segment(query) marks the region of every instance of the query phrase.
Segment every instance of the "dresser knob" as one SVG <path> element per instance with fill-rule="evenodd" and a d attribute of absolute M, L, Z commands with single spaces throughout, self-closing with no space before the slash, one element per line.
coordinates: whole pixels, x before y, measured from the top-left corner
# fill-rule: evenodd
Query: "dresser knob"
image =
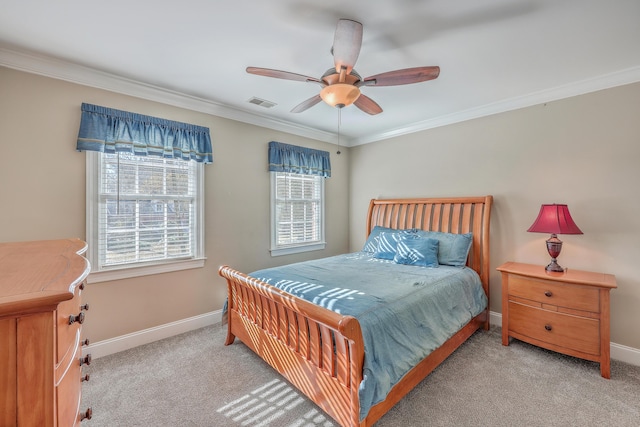
<path fill-rule="evenodd" d="M 85 284 L 83 281 L 79 286 L 79 288 L 81 291 L 85 289 Z"/>
<path fill-rule="evenodd" d="M 545 324 L 545 328 L 547 331 L 551 331 L 552 330 L 552 326 L 548 324 L 546 326 Z"/>
<path fill-rule="evenodd" d="M 550 297 L 553 295 L 551 291 L 545 291 L 544 294 L 545 296 Z"/>
<path fill-rule="evenodd" d="M 91 354 L 88 354 L 84 357 L 79 359 L 80 365 L 81 366 L 85 365 L 90 365 L 91 361 Z"/>
<path fill-rule="evenodd" d="M 82 341 L 81 340 L 81 345 L 84 346 L 88 346 L 90 342 L 88 338 L 86 339 Z"/>
<path fill-rule="evenodd" d="M 88 408 L 85 412 L 80 413 L 80 421 L 82 421 L 86 419 L 89 420 L 92 418 L 92 408 Z"/>
<path fill-rule="evenodd" d="M 81 305 L 80 308 L 81 311 L 85 311 L 89 310 L 89 304 L 87 303 L 88 304 Z"/>
<path fill-rule="evenodd" d="M 76 322 L 82 324 L 84 321 L 85 316 L 83 312 L 80 312 L 77 316 L 71 315 L 70 314 L 69 321 L 69 325 L 70 325 Z"/>
<path fill-rule="evenodd" d="M 80 378 L 81 382 L 86 382 L 84 381 L 88 382 L 90 379 L 90 375 L 88 374 L 85 375 Z"/>

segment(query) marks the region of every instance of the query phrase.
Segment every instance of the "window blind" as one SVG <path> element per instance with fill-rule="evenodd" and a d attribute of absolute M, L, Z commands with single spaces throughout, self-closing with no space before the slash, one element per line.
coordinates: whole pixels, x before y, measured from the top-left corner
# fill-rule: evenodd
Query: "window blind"
<path fill-rule="evenodd" d="M 200 164 L 179 159 L 146 156 L 137 156 L 131 153 L 102 154 L 100 154 L 97 205 L 99 244 L 98 253 L 100 269 L 128 264 L 145 263 L 193 258 L 197 256 L 198 199 L 197 194 Z"/>
<path fill-rule="evenodd" d="M 319 176 L 277 172 L 275 179 L 276 184 L 275 195 L 275 211 L 276 217 L 275 224 L 276 230 L 275 243 L 276 247 L 323 242 L 322 227 L 322 190 L 323 178 Z"/>

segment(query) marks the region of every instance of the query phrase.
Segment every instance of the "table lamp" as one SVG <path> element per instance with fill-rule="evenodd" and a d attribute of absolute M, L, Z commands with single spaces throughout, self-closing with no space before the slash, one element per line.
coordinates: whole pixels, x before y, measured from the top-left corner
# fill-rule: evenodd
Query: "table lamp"
<path fill-rule="evenodd" d="M 583 234 L 573 220 L 566 204 L 543 204 L 537 217 L 533 224 L 529 227 L 528 232 L 551 233 L 551 237 L 546 242 L 548 252 L 551 257 L 551 263 L 546 266 L 546 271 L 561 272 L 565 271 L 557 262 L 557 258 L 561 252 L 562 242 L 557 236 L 557 234 Z"/>

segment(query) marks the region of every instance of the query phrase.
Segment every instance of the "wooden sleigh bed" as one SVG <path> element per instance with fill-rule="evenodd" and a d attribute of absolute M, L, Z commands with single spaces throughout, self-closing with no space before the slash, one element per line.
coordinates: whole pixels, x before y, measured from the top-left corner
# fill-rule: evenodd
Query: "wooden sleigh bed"
<path fill-rule="evenodd" d="M 372 406 L 364 419 L 360 419 L 359 387 L 363 378 L 364 343 L 360 323 L 355 317 L 342 315 L 299 298 L 227 266 L 221 266 L 218 273 L 228 280 L 228 332 L 225 344 L 230 346 L 237 337 L 342 426 L 371 426 L 472 335 L 479 328 L 489 329 L 489 305 L 457 332 L 409 371 L 390 391 L 385 400 Z M 489 291 L 489 233 L 492 196 L 474 197 L 371 200 L 366 225 L 367 237 L 375 225 L 397 229 L 418 229 L 459 234 L 472 233 L 473 238 L 466 265 L 477 272 L 488 301 Z"/>

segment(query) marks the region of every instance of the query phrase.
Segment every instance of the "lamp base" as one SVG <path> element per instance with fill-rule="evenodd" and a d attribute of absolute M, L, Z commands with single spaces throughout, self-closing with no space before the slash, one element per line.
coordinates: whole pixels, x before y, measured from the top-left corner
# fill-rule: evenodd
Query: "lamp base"
<path fill-rule="evenodd" d="M 545 269 L 546 271 L 557 272 L 564 272 L 564 268 L 557 264 L 557 262 L 555 258 L 552 258 L 551 263 L 548 264 Z"/>
<path fill-rule="evenodd" d="M 563 268 L 557 264 L 557 258 L 561 252 L 562 246 L 562 241 L 558 238 L 556 234 L 551 234 L 551 236 L 546 242 L 548 252 L 551 257 L 551 263 L 546 266 L 546 271 L 559 272 L 564 272 Z"/>

